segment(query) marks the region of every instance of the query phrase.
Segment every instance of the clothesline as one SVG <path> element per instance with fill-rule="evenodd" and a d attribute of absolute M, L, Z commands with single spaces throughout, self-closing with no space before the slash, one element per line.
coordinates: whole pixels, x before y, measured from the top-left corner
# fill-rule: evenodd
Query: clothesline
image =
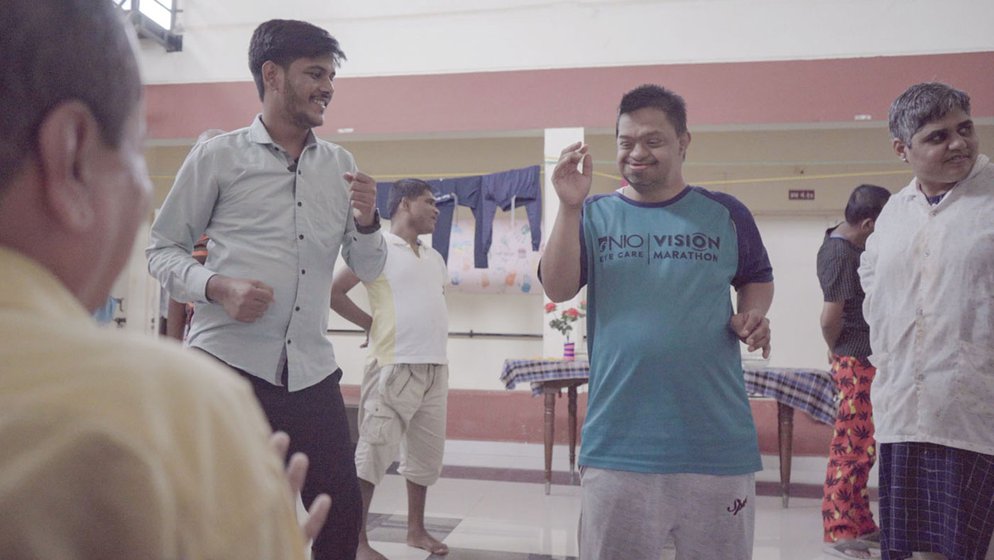
<path fill-rule="evenodd" d="M 704 186 L 747 184 L 774 182 L 799 182 L 815 180 L 836 179 L 859 177 L 908 175 L 909 171 L 905 169 L 900 170 L 855 172 L 803 175 L 797 175 L 736 179 L 701 181 L 690 181 L 693 185 Z M 434 173 L 406 174 L 374 174 L 375 179 L 387 181 L 413 177 L 428 177 L 442 179 L 487 175 L 493 172 L 474 172 L 458 173 L 432 172 Z M 622 176 L 597 171 L 593 171 L 594 176 L 606 178 L 621 182 Z M 174 180 L 176 175 L 151 175 L 152 180 Z M 540 170 L 540 174 L 544 176 L 544 170 Z"/>
<path fill-rule="evenodd" d="M 537 251 L 541 243 L 541 213 L 542 196 L 541 165 L 527 167 L 486 174 L 431 179 L 427 181 L 436 196 L 436 206 L 439 211 L 435 230 L 432 237 L 432 245 L 447 262 L 454 212 L 457 205 L 471 208 L 474 218 L 474 268 L 489 268 L 489 252 L 493 239 L 493 228 L 494 216 L 497 210 L 510 211 L 517 207 L 524 207 L 528 218 L 533 252 Z M 390 219 L 388 204 L 389 194 L 393 182 L 378 180 L 376 204 L 381 216 Z"/>

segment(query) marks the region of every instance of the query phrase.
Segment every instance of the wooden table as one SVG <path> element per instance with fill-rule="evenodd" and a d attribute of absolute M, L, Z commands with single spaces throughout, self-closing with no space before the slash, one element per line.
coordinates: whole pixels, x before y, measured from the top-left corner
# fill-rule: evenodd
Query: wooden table
<path fill-rule="evenodd" d="M 513 389 L 517 382 L 531 382 L 533 396 L 544 395 L 544 440 L 545 462 L 545 494 L 549 495 L 551 488 L 552 455 L 555 427 L 555 400 L 564 388 L 567 392 L 568 412 L 570 481 L 576 483 L 576 444 L 578 432 L 577 427 L 577 388 L 588 382 L 589 372 L 589 363 L 582 360 L 571 361 L 563 360 L 505 360 L 501 379 L 507 389 Z"/>
<path fill-rule="evenodd" d="M 587 379 L 557 379 L 542 382 L 542 391 L 544 395 L 544 440 L 545 462 L 545 495 L 550 494 L 552 465 L 552 454 L 555 426 L 555 401 L 562 389 L 566 389 L 568 404 L 569 456 L 570 474 L 570 481 L 575 484 L 577 482 L 576 469 L 577 415 L 577 388 L 581 385 L 587 383 Z"/>
<path fill-rule="evenodd" d="M 751 366 L 744 368 L 745 385 L 750 396 L 761 396 L 773 398 L 777 401 L 778 433 L 778 449 L 782 505 L 786 508 L 789 502 L 792 455 L 793 420 L 795 407 L 805 411 L 818 421 L 832 425 L 837 410 L 835 385 L 827 371 L 799 368 L 776 368 Z M 531 382 L 533 395 L 544 395 L 545 494 L 551 491 L 552 454 L 555 426 L 555 399 L 565 388 L 568 396 L 570 463 L 571 482 L 576 482 L 575 453 L 577 433 L 577 388 L 587 382 L 589 375 L 589 363 L 585 361 L 540 360 L 506 360 L 500 378 L 507 389 L 513 389 L 518 382 Z"/>

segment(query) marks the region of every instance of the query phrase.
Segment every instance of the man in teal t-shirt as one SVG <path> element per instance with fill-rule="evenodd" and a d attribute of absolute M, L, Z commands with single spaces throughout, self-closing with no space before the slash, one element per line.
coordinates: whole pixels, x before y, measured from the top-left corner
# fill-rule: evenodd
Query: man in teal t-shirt
<path fill-rule="evenodd" d="M 581 558 L 656 558 L 671 538 L 681 558 L 751 559 L 754 518 L 755 472 L 761 469 L 757 438 L 743 382 L 739 340 L 768 356 L 770 331 L 766 315 L 773 297 L 772 268 L 750 211 L 733 197 L 686 185 L 681 169 L 690 141 L 683 98 L 659 86 L 645 85 L 629 92 L 622 98 L 617 125 L 617 162 L 628 184 L 612 194 L 589 196 L 593 160 L 580 142 L 565 148 L 552 178 L 561 205 L 541 265 L 543 287 L 553 302 L 572 298 L 584 284 L 588 287 L 588 342 L 591 365 L 589 397 L 580 458 L 584 470 L 580 541 Z M 737 310 L 733 310 L 729 286 L 737 290 Z"/>

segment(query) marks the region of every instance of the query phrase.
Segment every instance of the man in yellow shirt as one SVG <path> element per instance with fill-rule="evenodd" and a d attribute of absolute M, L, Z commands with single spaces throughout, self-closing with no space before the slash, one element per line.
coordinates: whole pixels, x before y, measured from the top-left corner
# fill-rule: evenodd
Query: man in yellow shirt
<path fill-rule="evenodd" d="M 0 16 L 0 49 L 8 64 L 0 78 L 0 235 L 0 473 L 0 553 L 4 558 L 89 559 L 243 559 L 305 558 L 304 543 L 294 517 L 292 497 L 279 459 L 268 443 L 270 430 L 247 384 L 206 358 L 154 340 L 96 327 L 89 314 L 103 303 L 129 255 L 138 225 L 147 218 L 152 190 L 143 155 L 144 121 L 141 83 L 131 41 L 113 4 L 104 0 L 7 0 Z M 314 512 L 317 524 L 328 506 L 326 498 Z M 313 522 L 306 533 L 316 534 Z"/>

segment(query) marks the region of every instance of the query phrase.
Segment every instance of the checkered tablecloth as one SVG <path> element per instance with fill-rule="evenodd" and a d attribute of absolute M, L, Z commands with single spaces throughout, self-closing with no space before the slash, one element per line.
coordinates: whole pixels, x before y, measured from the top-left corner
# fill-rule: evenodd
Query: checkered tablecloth
<path fill-rule="evenodd" d="M 747 392 L 752 395 L 760 395 L 773 398 L 779 402 L 807 413 L 816 420 L 833 426 L 838 408 L 836 399 L 837 392 L 830 373 L 821 370 L 794 368 L 783 368 L 765 367 L 761 368 L 749 367 L 744 369 L 745 384 Z"/>
<path fill-rule="evenodd" d="M 519 360 L 505 360 L 500 379 L 507 389 L 512 389 L 520 382 L 531 382 L 532 395 L 542 395 L 542 383 L 546 381 L 568 379 L 587 379 L 589 375 L 589 363 L 584 360 L 543 360 L 539 359 Z"/>
<path fill-rule="evenodd" d="M 804 411 L 817 421 L 833 425 L 837 411 L 836 392 L 831 375 L 826 371 L 800 368 L 748 367 L 744 371 L 746 389 L 749 394 L 769 397 L 798 410 Z M 542 394 L 542 383 L 550 380 L 573 379 L 585 379 L 589 377 L 589 362 L 581 360 L 572 361 L 560 360 L 510 360 L 505 360 L 500 379 L 507 389 L 513 389 L 518 382 L 530 382 L 533 396 Z"/>

